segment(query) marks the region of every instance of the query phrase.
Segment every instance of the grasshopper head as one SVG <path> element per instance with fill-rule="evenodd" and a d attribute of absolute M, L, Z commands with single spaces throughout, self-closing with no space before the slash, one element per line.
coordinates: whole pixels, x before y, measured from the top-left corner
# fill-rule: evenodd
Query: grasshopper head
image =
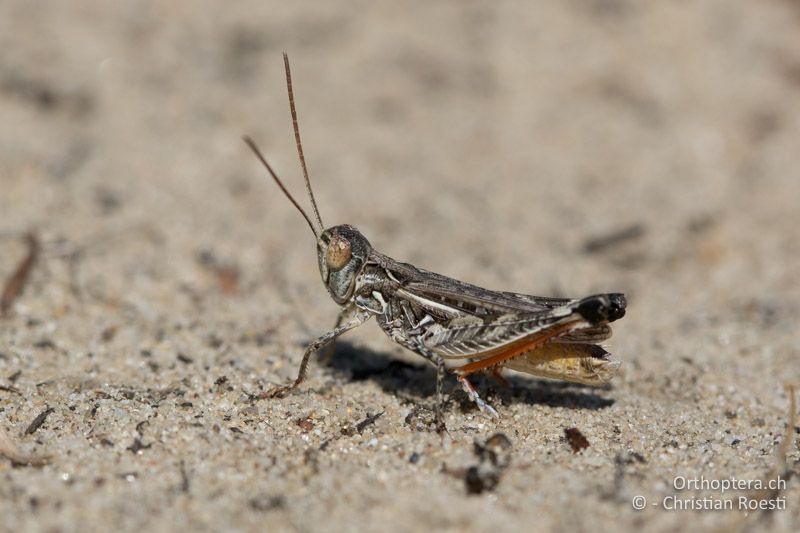
<path fill-rule="evenodd" d="M 349 225 L 339 225 L 324 230 L 318 239 L 317 244 L 318 259 L 321 277 L 334 301 L 341 305 L 352 297 L 355 287 L 356 278 L 364 264 L 371 248 L 370 244 L 364 236 L 355 228 Z"/>

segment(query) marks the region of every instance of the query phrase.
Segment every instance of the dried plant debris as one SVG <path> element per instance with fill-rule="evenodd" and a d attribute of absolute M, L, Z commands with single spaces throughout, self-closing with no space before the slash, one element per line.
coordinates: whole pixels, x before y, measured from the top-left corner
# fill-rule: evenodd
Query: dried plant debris
<path fill-rule="evenodd" d="M 317 451 L 324 451 L 334 442 L 344 437 L 351 437 L 357 434 L 362 434 L 365 429 L 375 423 L 386 411 L 383 411 L 373 415 L 368 414 L 364 419 L 357 423 L 348 422 L 342 425 L 338 434 L 334 434 L 322 442 Z M 296 423 L 304 432 L 310 431 L 314 426 L 311 416 L 297 420 Z"/>
<path fill-rule="evenodd" d="M 100 335 L 100 339 L 105 343 L 112 342 L 120 328 L 116 325 L 112 325 L 107 327 L 102 331 Z"/>
<path fill-rule="evenodd" d="M 38 239 L 33 233 L 29 233 L 25 237 L 28 248 L 28 252 L 19 264 L 14 272 L 4 285 L 2 296 L 0 296 L 0 314 L 6 314 L 21 294 L 24 288 L 39 254 L 40 247 Z"/>
<path fill-rule="evenodd" d="M 645 234 L 645 227 L 641 224 L 636 223 L 605 235 L 594 237 L 587 240 L 583 245 L 583 251 L 588 254 L 599 253 L 628 241 L 632 241 L 641 237 Z"/>
<path fill-rule="evenodd" d="M 197 253 L 197 260 L 199 264 L 215 275 L 219 290 L 223 295 L 230 296 L 236 294 L 239 290 L 239 283 L 240 275 L 238 266 L 234 264 L 221 261 L 210 250 L 203 250 Z"/>
<path fill-rule="evenodd" d="M 579 429 L 575 428 L 568 428 L 564 430 L 566 440 L 572 449 L 573 453 L 577 453 L 584 449 L 585 449 L 591 446 L 587 438 L 583 435 Z"/>
<path fill-rule="evenodd" d="M 355 435 L 356 433 L 361 434 L 368 427 L 376 422 L 386 411 L 383 411 L 373 415 L 367 414 L 366 418 L 354 425 L 347 424 L 341 428 L 342 435 L 349 436 Z"/>
<path fill-rule="evenodd" d="M 35 432 L 43 425 L 47 418 L 55 409 L 48 407 L 47 408 L 34 418 L 34 419 L 24 432 L 26 436 L 32 434 Z"/>
<path fill-rule="evenodd" d="M 15 464 L 19 465 L 40 466 L 46 463 L 49 458 L 42 456 L 27 455 L 20 451 L 19 449 L 4 429 L 0 426 L 0 454 L 10 460 Z"/>
<path fill-rule="evenodd" d="M 15 387 L 14 387 L 10 385 L 4 385 L 0 384 L 0 391 L 12 393 L 19 395 L 22 395 L 21 391 Z"/>
<path fill-rule="evenodd" d="M 261 512 L 266 512 L 287 507 L 285 497 L 281 495 L 273 496 L 262 495 L 250 499 L 248 503 L 250 508 L 253 510 Z"/>
<path fill-rule="evenodd" d="M 152 444 L 144 444 L 138 437 L 134 439 L 132 444 L 125 449 L 138 456 L 144 450 L 151 448 Z"/>
<path fill-rule="evenodd" d="M 367 427 L 375 423 L 386 411 L 381 412 L 374 415 L 369 415 L 363 420 L 356 425 L 356 431 L 361 434 Z"/>
<path fill-rule="evenodd" d="M 505 469 L 510 465 L 512 444 L 509 438 L 503 433 L 497 433 L 482 443 L 476 440 L 474 444 L 474 451 L 479 460 L 478 464 L 467 468 L 464 474 L 464 480 L 468 494 L 480 494 L 486 491 L 491 491 L 496 488 Z"/>
<path fill-rule="evenodd" d="M 643 454 L 628 449 L 627 451 L 620 452 L 615 456 L 614 465 L 615 467 L 614 472 L 613 483 L 605 490 L 601 494 L 601 498 L 605 500 L 618 501 L 627 501 L 622 495 L 622 491 L 625 478 L 630 472 L 635 472 L 637 466 L 647 464 L 647 460 Z"/>
<path fill-rule="evenodd" d="M 93 94 L 84 88 L 78 87 L 61 87 L 49 80 L 31 77 L 26 74 L 8 69 L 4 69 L 0 90 L 5 95 L 10 96 L 34 106 L 44 111 L 53 112 L 58 111 L 65 112 L 74 117 L 84 116 L 93 110 L 95 103 Z"/>
<path fill-rule="evenodd" d="M 179 487 L 180 492 L 185 493 L 189 493 L 190 489 L 190 480 L 183 460 L 181 460 L 179 464 L 179 471 L 181 479 L 181 483 Z"/>
<path fill-rule="evenodd" d="M 791 385 L 787 385 L 786 388 L 787 395 L 789 396 L 789 410 L 787 423 L 785 431 L 784 437 L 778 450 L 778 464 L 776 469 L 783 472 L 789 471 L 787 461 L 787 457 L 793 441 L 793 433 L 797 424 L 797 410 L 795 388 Z"/>
<path fill-rule="evenodd" d="M 797 421 L 797 411 L 796 398 L 794 386 L 786 385 L 786 391 L 789 398 L 789 411 L 784 436 L 776 451 L 776 459 L 774 467 L 768 471 L 762 479 L 762 489 L 751 493 L 746 497 L 751 503 L 747 504 L 758 508 L 756 512 L 741 514 L 734 523 L 724 529 L 731 531 L 755 531 L 763 529 L 763 525 L 755 526 L 757 520 L 761 521 L 771 519 L 774 508 L 770 503 L 775 502 L 786 488 L 790 479 L 797 472 L 787 463 L 787 457 L 794 441 L 794 434 Z"/>
<path fill-rule="evenodd" d="M 755 493 L 750 495 L 750 499 L 760 502 L 769 501 L 775 501 L 786 487 L 787 483 L 795 472 L 788 464 L 787 457 L 794 440 L 794 434 L 797 418 L 797 409 L 795 391 L 793 386 L 787 384 L 786 389 L 789 400 L 789 411 L 784 436 L 776 452 L 776 463 L 772 470 L 765 475 L 763 485 L 765 488 Z M 761 516 L 764 517 L 770 516 L 769 512 L 772 508 L 767 506 Z M 773 488 L 769 488 L 769 482 L 777 479 L 783 481 L 782 483 L 772 484 Z"/>

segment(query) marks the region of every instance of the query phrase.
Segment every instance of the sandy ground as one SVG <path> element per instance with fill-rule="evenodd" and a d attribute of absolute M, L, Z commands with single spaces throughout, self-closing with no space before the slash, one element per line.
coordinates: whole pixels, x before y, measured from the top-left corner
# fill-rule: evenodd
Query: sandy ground
<path fill-rule="evenodd" d="M 42 250 L 23 292 L 0 321 L 0 426 L 23 453 L 50 457 L 43 467 L 0 462 L 0 529 L 12 531 L 165 530 L 381 531 L 676 530 L 742 526 L 743 511 L 667 511 L 663 498 L 729 500 L 752 492 L 682 489 L 674 478 L 759 480 L 772 472 L 788 418 L 787 382 L 800 384 L 800 231 L 800 6 L 788 0 L 683 2 L 615 0 L 544 2 L 287 3 L 6 1 L 0 7 L 0 280 L 7 280 L 25 255 L 24 232 L 35 231 Z M 293 377 L 304 345 L 333 325 L 337 310 L 319 281 L 313 239 L 302 219 L 268 179 L 239 137 L 251 133 L 305 205 L 286 100 L 280 53 L 290 52 L 305 148 L 324 221 L 357 225 L 385 254 L 483 286 L 550 296 L 624 291 L 630 308 L 607 347 L 624 362 L 625 373 L 604 390 L 509 375 L 513 390 L 479 378 L 478 387 L 503 417 L 488 419 L 449 380 L 446 439 L 428 430 L 435 373 L 425 362 L 391 344 L 373 323 L 345 336 L 329 366 L 314 364 L 302 391 L 279 400 L 258 400 L 259 392 Z M 464 470 L 479 463 L 473 447 L 499 432 L 509 437 L 511 462 L 494 489 L 469 495 Z M 745 526 L 787 531 L 800 529 L 800 483 L 794 478 L 779 495 L 787 509 L 749 515 Z M 574 454 L 564 430 L 577 427 L 590 446 Z M 798 431 L 794 428 L 787 469 L 798 474 Z M 646 510 L 633 510 L 632 498 L 645 496 Z"/>

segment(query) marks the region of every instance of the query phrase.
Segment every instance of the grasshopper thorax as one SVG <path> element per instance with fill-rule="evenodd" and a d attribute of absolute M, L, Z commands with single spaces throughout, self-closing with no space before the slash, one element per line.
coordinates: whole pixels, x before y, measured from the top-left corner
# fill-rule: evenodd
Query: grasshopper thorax
<path fill-rule="evenodd" d="M 371 248 L 369 241 L 354 227 L 346 224 L 332 227 L 324 230 L 318 239 L 317 244 L 318 259 L 321 277 L 331 296 L 338 304 L 342 305 L 352 298 L 355 287 L 356 277 L 365 263 Z"/>

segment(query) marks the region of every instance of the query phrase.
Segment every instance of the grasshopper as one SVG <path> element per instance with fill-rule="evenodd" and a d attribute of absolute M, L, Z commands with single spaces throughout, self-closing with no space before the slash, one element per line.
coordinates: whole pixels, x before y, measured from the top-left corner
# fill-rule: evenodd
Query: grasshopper
<path fill-rule="evenodd" d="M 578 299 L 543 297 L 484 289 L 395 260 L 375 250 L 365 236 L 354 226 L 346 224 L 325 228 L 312 191 L 299 133 L 288 57 L 284 52 L 284 66 L 297 151 L 317 226 L 288 191 L 250 137 L 244 139 L 282 191 L 305 219 L 316 239 L 319 268 L 322 280 L 332 298 L 342 308 L 335 327 L 309 344 L 304 352 L 296 379 L 288 385 L 276 387 L 266 392 L 265 397 L 280 397 L 295 389 L 304 381 L 311 355 L 334 342 L 337 337 L 374 317 L 382 330 L 395 342 L 425 358 L 436 367 L 436 391 L 435 418 L 438 431 L 444 430 L 442 412 L 444 380 L 448 361 L 465 363 L 453 370 L 463 389 L 482 411 L 498 416 L 497 411 L 481 398 L 468 378 L 477 372 L 489 372 L 502 381 L 499 371 L 506 368 L 533 375 L 592 385 L 608 383 L 622 364 L 598 344 L 612 336 L 609 324 L 625 315 L 626 299 L 622 293 L 597 294 Z"/>

